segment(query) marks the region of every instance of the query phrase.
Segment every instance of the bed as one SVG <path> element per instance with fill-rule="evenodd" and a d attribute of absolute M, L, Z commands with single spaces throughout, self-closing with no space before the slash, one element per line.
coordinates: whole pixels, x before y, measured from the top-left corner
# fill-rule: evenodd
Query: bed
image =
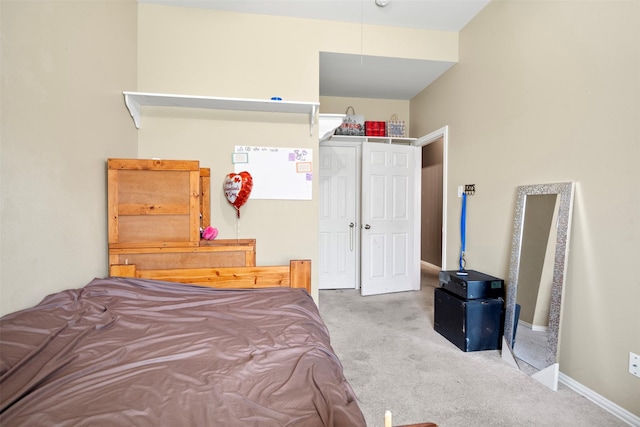
<path fill-rule="evenodd" d="M 110 277 L 92 281 L 83 288 L 68 290 L 48 296 L 35 307 L 4 316 L 0 323 L 0 425 L 7 426 L 130 426 L 364 426 L 365 422 L 353 391 L 344 376 L 341 364 L 331 347 L 328 332 L 311 297 L 306 290 L 286 287 L 251 289 L 222 289 L 139 278 Z"/>
<path fill-rule="evenodd" d="M 284 265 L 256 266 L 256 239 L 202 240 L 200 230 L 210 223 L 209 200 L 209 170 L 200 168 L 199 162 L 150 159 L 108 159 L 108 207 L 109 277 L 91 280 L 86 286 L 49 295 L 39 305 L 0 318 L 0 426 L 284 426 L 365 426 L 354 392 L 343 374 L 342 366 L 330 344 L 329 333 L 311 296 L 311 260 L 295 259 Z"/>

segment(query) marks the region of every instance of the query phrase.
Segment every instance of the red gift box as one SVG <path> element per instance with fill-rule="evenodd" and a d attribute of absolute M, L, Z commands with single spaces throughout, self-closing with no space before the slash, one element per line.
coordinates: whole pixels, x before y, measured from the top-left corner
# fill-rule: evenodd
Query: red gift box
<path fill-rule="evenodd" d="M 375 136 L 382 137 L 386 136 L 386 123 L 383 121 L 365 121 L 365 136 Z"/>

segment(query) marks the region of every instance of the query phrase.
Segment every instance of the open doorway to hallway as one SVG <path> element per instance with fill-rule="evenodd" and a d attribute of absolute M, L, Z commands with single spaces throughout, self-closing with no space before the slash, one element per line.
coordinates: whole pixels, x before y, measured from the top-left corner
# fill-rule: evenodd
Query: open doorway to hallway
<path fill-rule="evenodd" d="M 420 257 L 422 266 L 433 269 L 445 269 L 446 235 L 445 237 L 446 223 L 446 181 L 447 159 L 447 127 L 443 127 L 418 140 L 418 144 L 421 148 L 421 218 Z"/>
<path fill-rule="evenodd" d="M 442 200 L 443 192 L 442 179 L 443 161 L 442 157 L 443 139 L 442 137 L 429 144 L 422 147 L 421 190 L 421 261 L 442 268 Z"/>

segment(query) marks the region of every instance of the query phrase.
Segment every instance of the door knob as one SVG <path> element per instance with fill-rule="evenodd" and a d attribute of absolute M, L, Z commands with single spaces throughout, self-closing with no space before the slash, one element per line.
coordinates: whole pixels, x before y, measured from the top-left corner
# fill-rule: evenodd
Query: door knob
<path fill-rule="evenodd" d="M 364 228 L 368 230 L 369 229 L 372 227 L 368 224 L 365 224 Z"/>
<path fill-rule="evenodd" d="M 349 227 L 353 228 L 354 226 L 355 228 L 355 223 L 351 222 L 349 225 Z"/>

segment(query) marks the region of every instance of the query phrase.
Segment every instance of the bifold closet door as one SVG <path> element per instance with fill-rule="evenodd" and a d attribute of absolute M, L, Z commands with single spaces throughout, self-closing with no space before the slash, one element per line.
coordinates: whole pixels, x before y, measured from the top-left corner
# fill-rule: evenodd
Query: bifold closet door
<path fill-rule="evenodd" d="M 376 143 L 364 143 L 362 151 L 362 198 L 361 289 L 362 295 L 371 295 L 420 289 L 420 267 L 419 252 L 420 210 L 419 201 L 420 187 L 419 148 L 412 146 Z"/>
<path fill-rule="evenodd" d="M 359 194 L 357 175 L 357 151 L 356 147 L 321 146 L 319 152 L 319 204 L 320 208 L 319 253 L 319 289 L 340 289 L 357 287 L 357 270 L 359 266 L 359 224 L 357 218 Z"/>

